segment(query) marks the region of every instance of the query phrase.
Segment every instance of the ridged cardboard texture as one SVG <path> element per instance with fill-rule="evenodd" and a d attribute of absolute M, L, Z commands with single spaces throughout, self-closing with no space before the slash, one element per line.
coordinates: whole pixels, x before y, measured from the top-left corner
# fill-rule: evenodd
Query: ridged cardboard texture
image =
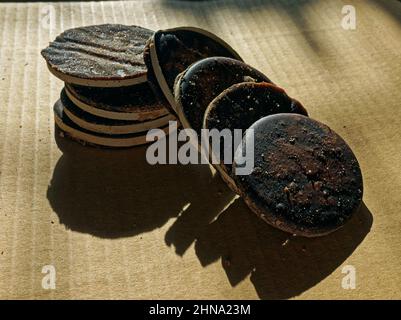
<path fill-rule="evenodd" d="M 355 299 L 364 298 L 401 298 L 401 173 L 401 2 L 386 0 L 346 1 L 242 0 L 182 1 L 139 0 L 135 1 L 28 3 L 0 3 L 0 297 L 24 299 L 117 298 L 179 298 L 240 299 L 299 298 Z M 312 117 L 327 124 L 344 138 L 353 149 L 360 163 L 364 179 L 364 204 L 359 214 L 342 229 L 326 237 L 314 239 L 295 238 L 262 223 L 206 165 L 149 165 L 145 159 L 146 147 L 116 151 L 85 147 L 56 136 L 52 109 L 64 84 L 48 72 L 40 51 L 63 30 L 73 27 L 106 22 L 136 24 L 153 29 L 187 26 L 201 27 L 215 33 L 236 49 L 246 62 L 257 68 L 303 103 Z M 344 30 L 342 22 L 348 11 L 341 12 L 346 4 L 354 7 L 356 16 L 356 30 Z M 46 276 L 52 270 L 56 272 L 55 289 L 46 289 Z M 355 289 L 346 289 L 350 283 L 345 277 L 355 270 Z"/>

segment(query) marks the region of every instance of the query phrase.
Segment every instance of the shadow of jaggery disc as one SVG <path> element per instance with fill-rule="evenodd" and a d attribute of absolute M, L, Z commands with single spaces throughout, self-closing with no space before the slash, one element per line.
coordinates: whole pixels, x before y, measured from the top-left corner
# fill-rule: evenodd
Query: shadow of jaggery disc
<path fill-rule="evenodd" d="M 59 217 L 60 222 L 73 231 L 91 234 L 103 238 L 115 238 L 133 236 L 150 231 L 162 226 L 171 218 L 177 216 L 188 203 L 196 203 L 198 198 L 203 198 L 214 184 L 223 190 L 227 189 L 223 183 L 212 178 L 208 165 L 150 165 L 146 160 L 146 145 L 127 149 L 112 149 L 85 147 L 67 139 L 60 138 L 57 129 L 55 135 L 57 144 L 63 154 L 56 164 L 47 193 L 48 199 L 52 207 Z M 222 201 L 218 198 L 210 205 L 219 207 L 217 202 Z"/>
<path fill-rule="evenodd" d="M 296 296 L 320 282 L 329 275 L 349 257 L 370 231 L 373 220 L 372 214 L 364 204 L 345 226 L 333 233 L 323 237 L 313 238 L 296 237 L 267 225 L 248 209 L 242 200 L 238 199 L 210 225 L 206 226 L 196 242 L 195 249 L 201 264 L 205 266 L 221 258 L 222 265 L 232 286 L 236 285 L 250 274 L 252 282 L 260 299 L 284 299 Z"/>

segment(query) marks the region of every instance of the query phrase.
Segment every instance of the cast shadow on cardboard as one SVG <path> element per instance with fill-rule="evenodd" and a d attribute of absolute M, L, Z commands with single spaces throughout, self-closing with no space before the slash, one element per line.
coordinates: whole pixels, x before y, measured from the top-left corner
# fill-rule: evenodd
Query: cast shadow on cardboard
<path fill-rule="evenodd" d="M 211 223 L 206 222 L 212 217 L 206 212 L 198 212 L 198 217 L 194 211 L 188 210 L 179 217 L 166 234 L 166 243 L 175 247 L 177 254 L 182 255 L 194 240 L 196 253 L 201 264 L 205 267 L 215 261 L 220 260 L 231 285 L 235 286 L 249 275 L 258 295 L 262 299 L 284 299 L 296 296 L 315 285 L 329 275 L 347 259 L 369 233 L 373 219 L 372 215 L 364 203 L 356 215 L 341 229 L 327 236 L 318 238 L 310 238 L 294 237 L 271 227 L 263 222 L 252 213 L 241 199 L 237 199 Z M 200 225 L 199 220 L 203 220 L 204 224 Z"/>
<path fill-rule="evenodd" d="M 388 15 L 392 16 L 393 20 L 401 24 L 401 13 L 400 6 L 401 0 L 391 0 L 393 1 L 385 0 L 368 0 L 371 2 L 375 5 L 379 6 L 381 9 L 381 11 L 386 12 Z"/>
<path fill-rule="evenodd" d="M 132 236 L 153 230 L 164 225 L 169 219 L 177 216 L 189 203 L 193 204 L 201 210 L 208 210 L 212 215 L 216 215 L 220 209 L 218 202 L 226 203 L 228 197 L 233 195 L 229 192 L 223 192 L 227 189 L 219 177 L 213 179 L 208 165 L 158 165 L 152 166 L 146 162 L 146 146 L 120 150 L 114 150 L 84 147 L 74 142 L 59 137 L 59 133 L 56 128 L 55 139 L 63 154 L 56 164 L 51 181 L 48 188 L 47 197 L 52 207 L 58 216 L 61 224 L 74 231 L 91 234 L 103 238 L 118 238 Z M 204 201 L 204 195 L 209 191 L 215 195 Z"/>
<path fill-rule="evenodd" d="M 166 0 L 160 3 L 170 9 L 177 11 L 183 11 L 195 17 L 202 17 L 205 27 L 210 24 L 212 25 L 216 23 L 214 14 L 218 8 L 236 8 L 239 12 L 255 14 L 258 14 L 258 9 L 265 8 L 274 11 L 280 11 L 290 17 L 296 28 L 301 32 L 303 39 L 311 48 L 311 53 L 317 56 L 324 55 L 325 48 L 319 40 L 315 37 L 315 33 L 311 31 L 312 26 L 309 25 L 308 17 L 305 12 L 308 5 L 311 9 L 315 3 L 324 0 L 304 0 L 282 1 L 260 0 L 256 1 L 252 0 L 248 1 L 232 1 L 210 0 L 193 0 L 192 2 L 184 1 L 174 1 Z M 247 22 L 241 20 L 241 15 L 236 15 L 236 24 L 240 26 Z M 341 13 L 341 7 L 338 12 Z"/>
<path fill-rule="evenodd" d="M 249 12 L 257 14 L 258 8 L 266 8 L 273 11 L 279 11 L 285 13 L 291 20 L 302 35 L 302 42 L 306 43 L 310 47 L 311 59 L 323 57 L 329 52 L 335 50 L 332 43 L 327 42 L 322 36 L 318 37 L 319 33 L 315 31 L 323 26 L 312 25 L 310 20 L 307 14 L 316 14 L 314 7 L 319 2 L 323 2 L 323 0 L 311 0 L 273 1 L 269 0 L 247 1 L 232 1 L 210 0 L 193 0 L 192 2 L 184 1 L 175 1 L 165 0 L 161 4 L 176 11 L 183 11 L 196 17 L 201 16 L 206 27 L 209 23 L 213 25 L 216 21 L 209 21 L 209 19 L 215 19 L 215 10 L 221 6 L 231 8 L 233 7 L 241 10 L 241 12 Z M 381 11 L 387 15 L 391 16 L 397 22 L 401 24 L 401 15 L 400 4 L 401 0 L 369 0 Z M 341 27 L 340 23 L 344 15 L 340 9 L 348 3 L 344 3 L 337 8 L 333 6 L 333 10 L 337 10 L 338 20 L 338 28 Z M 236 15 L 236 24 L 241 26 L 241 16 Z M 356 2 L 355 7 L 358 11 L 358 5 Z M 214 4 L 209 6 L 208 2 Z"/>
<path fill-rule="evenodd" d="M 213 177 L 207 165 L 149 165 L 145 159 L 146 146 L 123 150 L 112 150 L 83 147 L 66 139 L 59 138 L 56 129 L 56 141 L 63 154 L 56 165 L 47 193 L 48 200 L 59 217 L 60 222 L 73 231 L 88 233 L 101 238 L 115 238 L 133 236 L 161 227 L 171 218 L 177 218 L 165 235 L 166 244 L 175 248 L 176 254 L 182 256 L 195 241 L 195 252 L 202 266 L 220 260 L 231 285 L 235 286 L 249 275 L 259 297 L 263 299 L 276 299 L 289 298 L 300 294 L 325 278 L 344 262 L 364 239 L 372 226 L 372 215 L 364 204 L 357 215 L 340 230 L 326 237 L 311 239 L 292 237 L 261 222 L 247 207 L 241 199 L 237 199 L 217 175 Z"/>

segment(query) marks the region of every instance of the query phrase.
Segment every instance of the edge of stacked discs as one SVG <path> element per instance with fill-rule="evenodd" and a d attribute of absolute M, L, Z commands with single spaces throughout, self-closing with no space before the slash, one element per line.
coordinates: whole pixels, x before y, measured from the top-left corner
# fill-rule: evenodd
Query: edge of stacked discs
<path fill-rule="evenodd" d="M 69 118 L 65 111 L 65 108 L 60 99 L 54 104 L 55 123 L 61 132 L 61 136 L 65 136 L 70 138 L 75 141 L 85 145 L 120 148 L 130 147 L 147 143 L 146 138 L 146 133 L 141 132 L 128 134 L 111 134 L 97 133 L 80 127 Z M 167 135 L 168 132 L 168 125 L 161 128 Z"/>
<path fill-rule="evenodd" d="M 137 26 L 128 26 L 117 24 L 103 24 L 76 28 L 67 30 L 61 34 L 42 51 L 42 55 L 46 60 L 49 70 L 57 77 L 66 82 L 54 107 L 55 123 L 63 135 L 83 144 L 113 148 L 130 147 L 147 143 L 146 136 L 149 129 L 160 128 L 168 135 L 168 123 L 176 117 L 169 112 L 164 101 L 156 96 L 147 80 L 147 68 L 144 61 L 143 53 L 147 40 L 155 33 L 148 29 Z"/>

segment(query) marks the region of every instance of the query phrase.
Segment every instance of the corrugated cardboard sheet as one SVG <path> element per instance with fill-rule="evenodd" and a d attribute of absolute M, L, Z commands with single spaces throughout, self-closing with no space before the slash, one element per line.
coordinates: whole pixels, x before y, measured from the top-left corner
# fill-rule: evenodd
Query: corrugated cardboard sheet
<path fill-rule="evenodd" d="M 0 9 L 0 298 L 7 298 L 254 298 L 401 298 L 401 37 L 401 3 L 397 1 L 250 0 L 198 1 L 137 0 L 114 2 L 1 3 Z M 236 49 L 248 63 L 263 71 L 274 81 L 304 103 L 312 117 L 326 123 L 343 136 L 356 153 L 362 167 L 365 185 L 364 206 L 357 216 L 341 230 L 327 237 L 316 239 L 294 238 L 261 223 L 240 200 L 232 201 L 234 196 L 219 178 L 211 174 L 208 166 L 151 166 L 146 163 L 144 147 L 121 151 L 98 150 L 55 138 L 52 108 L 64 84 L 49 73 L 39 51 L 64 29 L 103 22 L 137 24 L 153 29 L 190 25 L 206 28 L 222 37 Z M 356 10 L 356 30 L 344 30 L 341 25 L 343 5 L 352 5 Z M 42 287 L 42 267 L 53 265 L 56 271 L 56 289 L 48 291 Z M 344 290 L 342 284 L 346 265 L 354 266 L 356 274 L 356 289 Z"/>

